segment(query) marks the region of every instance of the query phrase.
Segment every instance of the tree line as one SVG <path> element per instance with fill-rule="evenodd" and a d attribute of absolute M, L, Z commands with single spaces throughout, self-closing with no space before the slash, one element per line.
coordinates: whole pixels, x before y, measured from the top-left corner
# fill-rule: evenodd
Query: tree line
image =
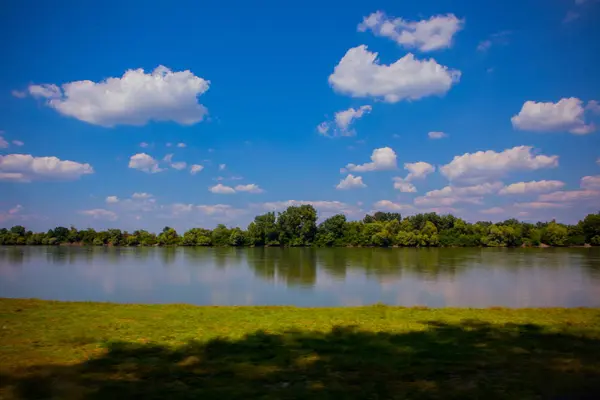
<path fill-rule="evenodd" d="M 44 233 L 35 233 L 19 225 L 0 229 L 0 245 L 49 245 L 72 244 L 103 246 L 307 246 L 325 247 L 342 246 L 385 247 L 395 246 L 410 247 L 508 247 L 549 245 L 554 246 L 578 246 L 587 245 L 600 246 L 600 213 L 590 214 L 573 226 L 554 221 L 548 222 L 527 223 L 512 219 L 496 223 L 482 221 L 470 223 L 451 215 L 441 215 L 434 213 L 426 213 L 403 217 L 399 213 L 377 212 L 371 215 L 367 214 L 362 221 L 348 221 L 343 214 L 334 215 L 317 225 L 317 212 L 312 205 L 289 206 L 285 211 L 276 214 L 272 212 L 257 216 L 244 231 L 238 227 L 229 228 L 221 223 L 215 229 L 193 228 L 180 235 L 174 228 L 166 227 L 158 234 L 139 229 L 131 233 L 117 229 L 98 231 L 92 229 L 78 230 L 74 227 L 57 227 Z"/>

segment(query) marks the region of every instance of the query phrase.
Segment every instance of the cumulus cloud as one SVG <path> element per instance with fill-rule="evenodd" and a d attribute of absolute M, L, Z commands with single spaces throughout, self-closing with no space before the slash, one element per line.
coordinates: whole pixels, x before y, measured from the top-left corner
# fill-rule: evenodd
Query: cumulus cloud
<path fill-rule="evenodd" d="M 374 209 L 378 210 L 395 211 L 400 211 L 413 210 L 414 206 L 407 204 L 396 203 L 389 200 L 380 200 L 373 204 Z"/>
<path fill-rule="evenodd" d="M 352 107 L 346 110 L 340 111 L 335 113 L 334 120 L 333 122 L 325 121 L 318 125 L 317 128 L 318 133 L 326 137 L 349 136 L 355 136 L 356 132 L 350 128 L 353 122 L 371 111 L 372 107 L 367 104 L 356 109 Z"/>
<path fill-rule="evenodd" d="M 134 199 L 148 199 L 153 197 L 153 195 L 145 192 L 134 192 L 131 197 Z"/>
<path fill-rule="evenodd" d="M 130 168 L 139 170 L 148 173 L 157 173 L 163 171 L 159 166 L 159 162 L 155 159 L 149 155 L 145 153 L 139 153 L 130 157 L 130 160 L 128 166 Z"/>
<path fill-rule="evenodd" d="M 421 179 L 434 172 L 435 172 L 435 167 L 429 163 L 420 161 L 422 162 L 408 163 L 404 163 L 404 169 L 409 171 L 408 175 L 403 179 L 406 181 L 410 181 L 414 179 Z"/>
<path fill-rule="evenodd" d="M 514 203 L 515 207 L 534 209 L 545 209 L 566 208 L 567 206 L 568 205 L 557 203 L 546 202 L 535 201 L 535 202 Z"/>
<path fill-rule="evenodd" d="M 415 186 L 411 183 L 400 177 L 395 177 L 393 178 L 394 184 L 394 189 L 398 189 L 400 192 L 405 193 L 412 193 L 417 192 L 417 190 Z"/>
<path fill-rule="evenodd" d="M 441 189 L 431 191 L 426 193 L 425 196 L 415 198 L 414 203 L 420 206 L 451 206 L 458 203 L 482 204 L 483 196 L 495 193 L 504 185 L 500 182 L 494 182 L 462 187 L 451 186 L 447 186 Z"/>
<path fill-rule="evenodd" d="M 451 47 L 454 35 L 464 27 L 464 20 L 459 19 L 453 14 L 441 15 L 433 16 L 427 20 L 415 21 L 410 21 L 399 18 L 388 17 L 382 11 L 377 11 L 366 17 L 363 20 L 358 26 L 358 31 L 363 32 L 368 30 L 372 31 L 374 35 L 388 38 L 396 42 L 397 44 L 407 48 L 418 48 L 421 52 L 426 52 Z"/>
<path fill-rule="evenodd" d="M 16 97 L 17 98 L 23 98 L 27 97 L 27 93 L 26 91 L 12 90 L 11 92 L 12 96 Z"/>
<path fill-rule="evenodd" d="M 397 156 L 393 149 L 389 147 L 374 149 L 371 158 L 372 162 L 367 163 L 360 165 L 350 163 L 345 168 L 349 171 L 361 172 L 370 171 L 384 170 L 395 169 L 397 165 L 396 160 Z"/>
<path fill-rule="evenodd" d="M 27 216 L 21 215 L 21 211 L 25 208 L 22 205 L 18 204 L 17 205 L 9 209 L 8 211 L 4 212 L 0 211 L 0 222 L 4 222 L 9 220 L 18 219 L 23 219 Z"/>
<path fill-rule="evenodd" d="M 84 210 L 79 212 L 80 214 L 90 216 L 95 219 L 103 219 L 113 221 L 118 219 L 118 215 L 115 212 L 104 209 L 92 209 L 88 210 Z"/>
<path fill-rule="evenodd" d="M 185 169 L 188 163 L 180 161 L 182 162 L 177 162 L 171 163 L 171 167 L 174 169 L 179 170 Z"/>
<path fill-rule="evenodd" d="M 0 149 L 4 148 L 8 148 L 9 147 L 9 143 L 1 136 L 0 137 Z"/>
<path fill-rule="evenodd" d="M 190 125 L 200 122 L 207 113 L 207 109 L 198 102 L 198 97 L 208 90 L 210 82 L 193 74 L 190 70 L 175 72 L 164 66 L 158 66 L 153 72 L 147 73 L 142 69 L 128 70 L 120 77 L 112 77 L 100 82 L 95 82 L 88 80 L 66 83 L 59 87 L 53 84 L 30 85 L 28 91 L 33 96 L 47 99 L 47 105 L 62 114 L 93 124 L 108 127 L 119 125 L 129 125 L 140 126 L 152 121 L 173 121 L 183 125 Z"/>
<path fill-rule="evenodd" d="M 24 142 L 19 140 L 12 140 L 12 144 L 16 146 L 20 146 L 19 147 L 24 145 Z"/>
<path fill-rule="evenodd" d="M 194 175 L 203 170 L 204 168 L 202 165 L 198 164 L 192 164 L 190 167 L 190 174 Z"/>
<path fill-rule="evenodd" d="M 317 130 L 319 134 L 326 136 L 329 136 L 326 134 L 328 134 L 330 127 L 330 123 L 326 121 L 324 121 L 317 126 Z"/>
<path fill-rule="evenodd" d="M 498 152 L 491 150 L 472 153 L 466 153 L 460 156 L 455 156 L 451 162 L 441 167 L 440 171 L 448 180 L 456 182 L 463 182 L 473 184 L 488 181 L 502 177 L 513 171 L 526 170 L 536 170 L 544 168 L 552 168 L 558 166 L 558 156 L 534 155 L 532 146 L 518 146 L 513 148 Z"/>
<path fill-rule="evenodd" d="M 313 206 L 319 212 L 320 217 L 341 213 L 348 215 L 356 215 L 361 211 L 354 206 L 340 201 L 317 201 L 295 200 L 284 201 L 269 202 L 258 204 L 254 204 L 254 206 L 266 211 L 281 211 L 286 209 L 291 206 L 299 206 L 304 204 Z"/>
<path fill-rule="evenodd" d="M 524 103 L 520 112 L 511 118 L 513 128 L 527 131 L 546 132 L 567 132 L 580 135 L 591 133 L 596 129 L 593 123 L 586 124 L 585 119 L 585 111 L 582 100 L 573 97 L 571 98 L 563 98 L 556 103 L 528 101 Z M 596 105 L 592 104 L 592 110 Z"/>
<path fill-rule="evenodd" d="M 364 114 L 369 113 L 373 108 L 369 105 L 365 105 L 356 109 L 352 108 L 352 107 L 346 110 L 337 112 L 335 115 L 335 122 L 338 127 L 346 132 L 351 124 L 355 120 L 361 118 Z"/>
<path fill-rule="evenodd" d="M 172 161 L 172 159 L 174 155 L 173 153 L 169 153 L 167 154 L 163 157 L 163 161 L 168 162 L 166 163 L 171 163 Z"/>
<path fill-rule="evenodd" d="M 479 211 L 480 213 L 485 214 L 493 215 L 494 214 L 500 214 L 505 212 L 505 210 L 503 208 L 499 207 L 491 207 L 493 208 L 484 209 Z"/>
<path fill-rule="evenodd" d="M 582 178 L 580 184 L 581 188 L 585 189 L 600 190 L 600 175 L 595 175 L 597 176 L 586 176 Z"/>
<path fill-rule="evenodd" d="M 340 61 L 329 78 L 329 83 L 336 91 L 347 94 L 353 97 L 368 97 L 381 98 L 387 102 L 394 103 L 405 99 L 414 100 L 433 95 L 443 95 L 456 83 L 460 80 L 460 71 L 450 69 L 437 63 L 434 59 L 420 61 L 410 53 L 390 65 L 379 64 L 378 53 L 368 51 L 367 46 L 362 45 L 357 47 L 349 49 Z"/>
<path fill-rule="evenodd" d="M 264 191 L 258 185 L 254 184 L 248 184 L 244 185 L 236 185 L 235 187 L 235 191 L 240 192 L 257 193 L 261 193 Z"/>
<path fill-rule="evenodd" d="M 218 168 L 220 171 L 225 170 L 226 166 L 226 164 L 219 164 Z"/>
<path fill-rule="evenodd" d="M 508 44 L 508 36 L 512 33 L 509 31 L 503 31 L 492 34 L 488 39 L 480 41 L 476 49 L 481 52 L 485 52 L 491 48 L 495 44 L 504 44 L 502 45 Z"/>
<path fill-rule="evenodd" d="M 181 142 L 177 144 L 177 147 L 180 148 L 185 148 L 187 145 L 184 143 Z"/>
<path fill-rule="evenodd" d="M 599 102 L 595 100 L 590 100 L 586 106 L 586 110 L 588 110 L 595 114 L 600 114 L 600 104 Z"/>
<path fill-rule="evenodd" d="M 445 133 L 440 131 L 432 131 L 428 133 L 428 137 L 431 139 L 440 139 L 448 137 L 449 136 Z"/>
<path fill-rule="evenodd" d="M 367 185 L 363 183 L 362 177 L 358 176 L 355 177 L 354 175 L 348 173 L 347 177 L 341 180 L 340 181 L 338 185 L 336 185 L 336 189 L 341 190 L 345 190 L 355 188 L 363 188 L 367 187 Z"/>
<path fill-rule="evenodd" d="M 105 200 L 106 203 L 111 204 L 117 203 L 119 202 L 119 198 L 116 196 L 107 196 Z"/>
<path fill-rule="evenodd" d="M 233 194 L 236 192 L 234 188 L 220 184 L 215 185 L 209 188 L 209 191 L 216 194 Z"/>
<path fill-rule="evenodd" d="M 149 144 L 146 142 L 141 142 L 139 145 L 140 147 L 145 148 L 149 147 Z"/>
<path fill-rule="evenodd" d="M 501 189 L 498 193 L 501 195 L 517 194 L 540 193 L 553 191 L 562 188 L 565 184 L 564 182 L 555 180 L 542 180 L 540 181 L 520 182 L 511 184 Z"/>
<path fill-rule="evenodd" d="M 56 157 L 35 157 L 31 155 L 21 154 L 8 154 L 10 155 L 0 156 L 0 180 L 14 181 L 19 182 L 28 182 L 36 180 L 74 180 L 79 178 L 83 175 L 95 173 L 93 167 L 87 163 L 82 163 L 66 160 L 61 160 Z"/>
<path fill-rule="evenodd" d="M 600 206 L 600 190 L 595 190 L 583 189 L 585 190 L 562 191 L 558 191 L 546 194 L 543 194 L 539 196 L 538 200 L 542 202 L 557 202 L 561 203 L 578 202 L 582 201 L 591 200 L 598 202 Z"/>

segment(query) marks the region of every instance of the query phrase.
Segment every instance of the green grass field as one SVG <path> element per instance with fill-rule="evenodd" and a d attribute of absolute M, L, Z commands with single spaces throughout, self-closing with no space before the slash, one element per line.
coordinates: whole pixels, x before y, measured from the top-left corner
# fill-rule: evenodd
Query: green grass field
<path fill-rule="evenodd" d="M 123 305 L 104 303 L 79 303 L 0 299 L 0 399 L 255 399 L 410 399 L 433 398 L 456 399 L 600 399 L 600 309 L 420 309 L 382 306 L 337 308 L 249 307 L 199 307 L 184 305 Z"/>

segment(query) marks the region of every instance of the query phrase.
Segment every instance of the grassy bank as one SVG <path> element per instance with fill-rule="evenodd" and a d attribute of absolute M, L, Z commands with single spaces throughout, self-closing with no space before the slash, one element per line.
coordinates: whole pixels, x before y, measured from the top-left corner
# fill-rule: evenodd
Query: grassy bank
<path fill-rule="evenodd" d="M 488 399 L 593 398 L 600 396 L 600 309 L 419 309 L 378 306 L 369 307 L 308 309 L 285 307 L 198 307 L 183 305 L 122 305 L 102 303 L 77 303 L 0 299 L 0 399 L 118 399 L 123 398 L 166 399 L 332 398 L 349 399 L 420 398 L 484 398 Z"/>

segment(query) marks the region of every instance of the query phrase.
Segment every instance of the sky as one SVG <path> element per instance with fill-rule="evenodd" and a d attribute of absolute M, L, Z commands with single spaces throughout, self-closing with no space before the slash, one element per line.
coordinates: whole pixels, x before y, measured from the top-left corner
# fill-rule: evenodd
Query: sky
<path fill-rule="evenodd" d="M 0 82 L 0 226 L 25 225 L 28 229 L 45 230 L 58 226 L 159 230 L 168 225 L 180 230 L 224 224 L 245 227 L 255 215 L 301 204 L 313 204 L 321 219 L 342 212 L 352 221 L 376 210 L 399 212 L 404 215 L 426 212 L 451 213 L 470 221 L 516 218 L 526 221 L 551 220 L 573 223 L 600 208 L 600 23 L 600 2 L 595 0 L 530 0 L 493 2 L 455 1 L 328 1 L 178 2 L 176 6 L 153 2 L 79 1 L 42 2 L 10 0 L 3 2 L 0 23 L 3 36 Z"/>

